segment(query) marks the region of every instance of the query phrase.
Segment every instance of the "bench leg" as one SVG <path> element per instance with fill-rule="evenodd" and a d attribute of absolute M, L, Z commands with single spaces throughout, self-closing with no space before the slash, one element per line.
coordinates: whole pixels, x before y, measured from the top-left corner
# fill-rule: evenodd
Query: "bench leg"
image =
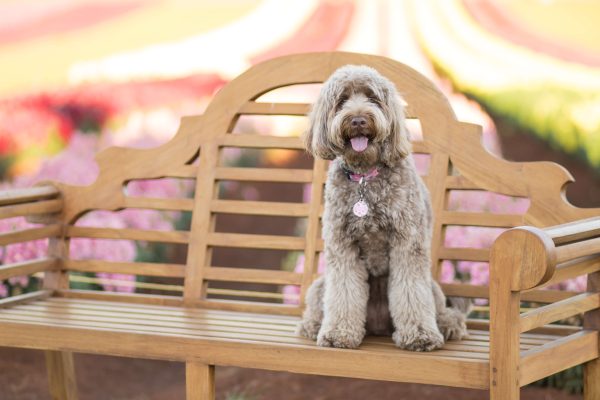
<path fill-rule="evenodd" d="M 595 359 L 584 364 L 584 400 L 596 400 L 600 399 L 600 359 Z"/>
<path fill-rule="evenodd" d="M 75 372 L 74 368 L 73 355 L 71 352 L 50 351 L 45 351 L 46 363 L 49 380 L 50 393 L 53 400 L 77 400 L 77 392 Z"/>
<path fill-rule="evenodd" d="M 205 364 L 198 362 L 188 361 L 190 362 L 186 362 L 186 400 L 215 400 L 214 370 L 214 366 Z"/>

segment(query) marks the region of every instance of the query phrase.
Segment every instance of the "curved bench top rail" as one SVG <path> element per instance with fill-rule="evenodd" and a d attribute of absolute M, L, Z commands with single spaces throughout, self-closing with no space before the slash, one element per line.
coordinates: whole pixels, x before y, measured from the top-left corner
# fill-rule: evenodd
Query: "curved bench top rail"
<path fill-rule="evenodd" d="M 214 210 L 236 206 L 216 201 L 215 181 L 231 172 L 217 166 L 222 146 L 290 148 L 299 148 L 299 138 L 275 138 L 270 136 L 230 134 L 243 111 L 256 106 L 247 105 L 262 95 L 277 88 L 299 84 L 322 83 L 339 67 L 348 64 L 363 64 L 371 66 L 394 82 L 410 108 L 411 116 L 419 120 L 423 134 L 423 143 L 417 143 L 417 151 L 431 154 L 429 172 L 425 180 L 430 189 L 435 216 L 433 255 L 434 273 L 438 273 L 440 260 L 449 258 L 487 261 L 487 251 L 483 249 L 450 250 L 441 248 L 445 226 L 468 216 L 447 212 L 448 190 L 453 189 L 478 189 L 530 199 L 530 207 L 522 217 L 481 214 L 482 219 L 478 224 L 473 215 L 473 225 L 507 227 L 526 224 L 542 227 L 600 215 L 600 209 L 583 209 L 575 207 L 566 200 L 565 186 L 574 179 L 562 166 L 549 162 L 509 162 L 494 156 L 482 146 L 480 126 L 458 121 L 446 97 L 424 76 L 404 64 L 384 57 L 341 52 L 290 55 L 270 60 L 254 66 L 221 89 L 216 95 L 202 116 L 184 117 L 176 135 L 170 142 L 153 149 L 110 148 L 98 154 L 99 177 L 92 185 L 81 187 L 57 184 L 65 195 L 64 217 L 71 224 L 83 213 L 95 209 L 116 210 L 132 206 L 132 200 L 124 195 L 123 187 L 129 180 L 168 177 L 196 178 L 196 198 L 191 202 L 179 203 L 193 209 L 192 228 L 186 239 L 190 243 L 185 274 L 184 299 L 194 301 L 206 294 L 206 278 L 211 256 L 211 239 L 214 243 Z M 301 299 L 315 275 L 317 257 L 321 247 L 319 223 L 321 204 L 309 204 L 289 212 L 308 216 L 307 234 L 296 244 L 304 247 L 306 262 L 302 280 L 295 274 L 292 279 L 302 287 Z M 295 181 L 312 181 L 312 198 L 321 198 L 327 163 L 316 159 L 312 171 L 296 176 Z M 279 108 L 281 113 L 297 114 L 302 106 L 287 105 Z M 280 182 L 292 176 L 278 171 Z M 200 151 L 199 166 L 190 165 Z M 246 176 L 260 175 L 260 171 L 247 171 Z M 152 205 L 155 199 L 148 199 L 143 205 Z"/>

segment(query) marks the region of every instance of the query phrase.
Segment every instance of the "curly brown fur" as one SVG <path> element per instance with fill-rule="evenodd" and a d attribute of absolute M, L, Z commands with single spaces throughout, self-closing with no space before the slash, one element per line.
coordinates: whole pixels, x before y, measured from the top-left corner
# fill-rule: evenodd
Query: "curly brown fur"
<path fill-rule="evenodd" d="M 397 347 L 417 351 L 428 351 L 441 347 L 446 339 L 459 339 L 466 335 L 465 313 L 453 307 L 447 307 L 443 292 L 432 278 L 430 270 L 431 260 L 430 256 L 432 215 L 428 191 L 416 171 L 410 154 L 411 148 L 405 123 L 403 106 L 394 85 L 371 67 L 348 65 L 337 70 L 325 83 L 310 115 L 310 128 L 304 136 L 306 148 L 315 156 L 334 160 L 329 169 L 325 193 L 325 208 L 323 218 L 323 231 L 327 269 L 325 276 L 315 281 L 307 293 L 307 306 L 297 332 L 302 335 L 317 340 L 317 345 L 350 348 L 359 346 L 365 334 L 392 335 Z M 358 183 L 348 179 L 344 169 L 359 173 L 365 173 L 377 167 L 380 174 L 367 183 L 364 195 L 370 209 L 365 217 L 357 217 L 351 210 L 359 198 Z M 366 150 L 355 149 L 351 139 L 358 137 L 368 140 Z"/>

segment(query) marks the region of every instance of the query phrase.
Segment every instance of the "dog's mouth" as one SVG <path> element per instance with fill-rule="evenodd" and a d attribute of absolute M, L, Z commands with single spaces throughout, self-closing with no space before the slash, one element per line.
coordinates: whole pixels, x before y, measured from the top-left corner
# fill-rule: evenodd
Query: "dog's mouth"
<path fill-rule="evenodd" d="M 361 136 L 357 136 L 350 139 L 350 143 L 354 151 L 359 152 L 363 152 L 368 146 L 369 142 L 369 138 L 367 136 L 359 135 Z"/>

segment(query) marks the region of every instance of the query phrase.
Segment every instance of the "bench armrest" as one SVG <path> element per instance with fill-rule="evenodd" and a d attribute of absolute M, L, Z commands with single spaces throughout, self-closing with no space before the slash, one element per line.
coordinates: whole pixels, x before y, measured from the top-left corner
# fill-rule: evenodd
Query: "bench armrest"
<path fill-rule="evenodd" d="M 498 279 L 510 281 L 510 290 L 515 291 L 522 291 L 560 281 L 580 275 L 597 271 L 600 264 L 596 261 L 600 260 L 600 217 L 587 219 L 541 229 L 527 226 L 513 228 L 506 231 L 497 238 L 492 247 L 490 257 L 491 262 L 490 271 Z"/>

